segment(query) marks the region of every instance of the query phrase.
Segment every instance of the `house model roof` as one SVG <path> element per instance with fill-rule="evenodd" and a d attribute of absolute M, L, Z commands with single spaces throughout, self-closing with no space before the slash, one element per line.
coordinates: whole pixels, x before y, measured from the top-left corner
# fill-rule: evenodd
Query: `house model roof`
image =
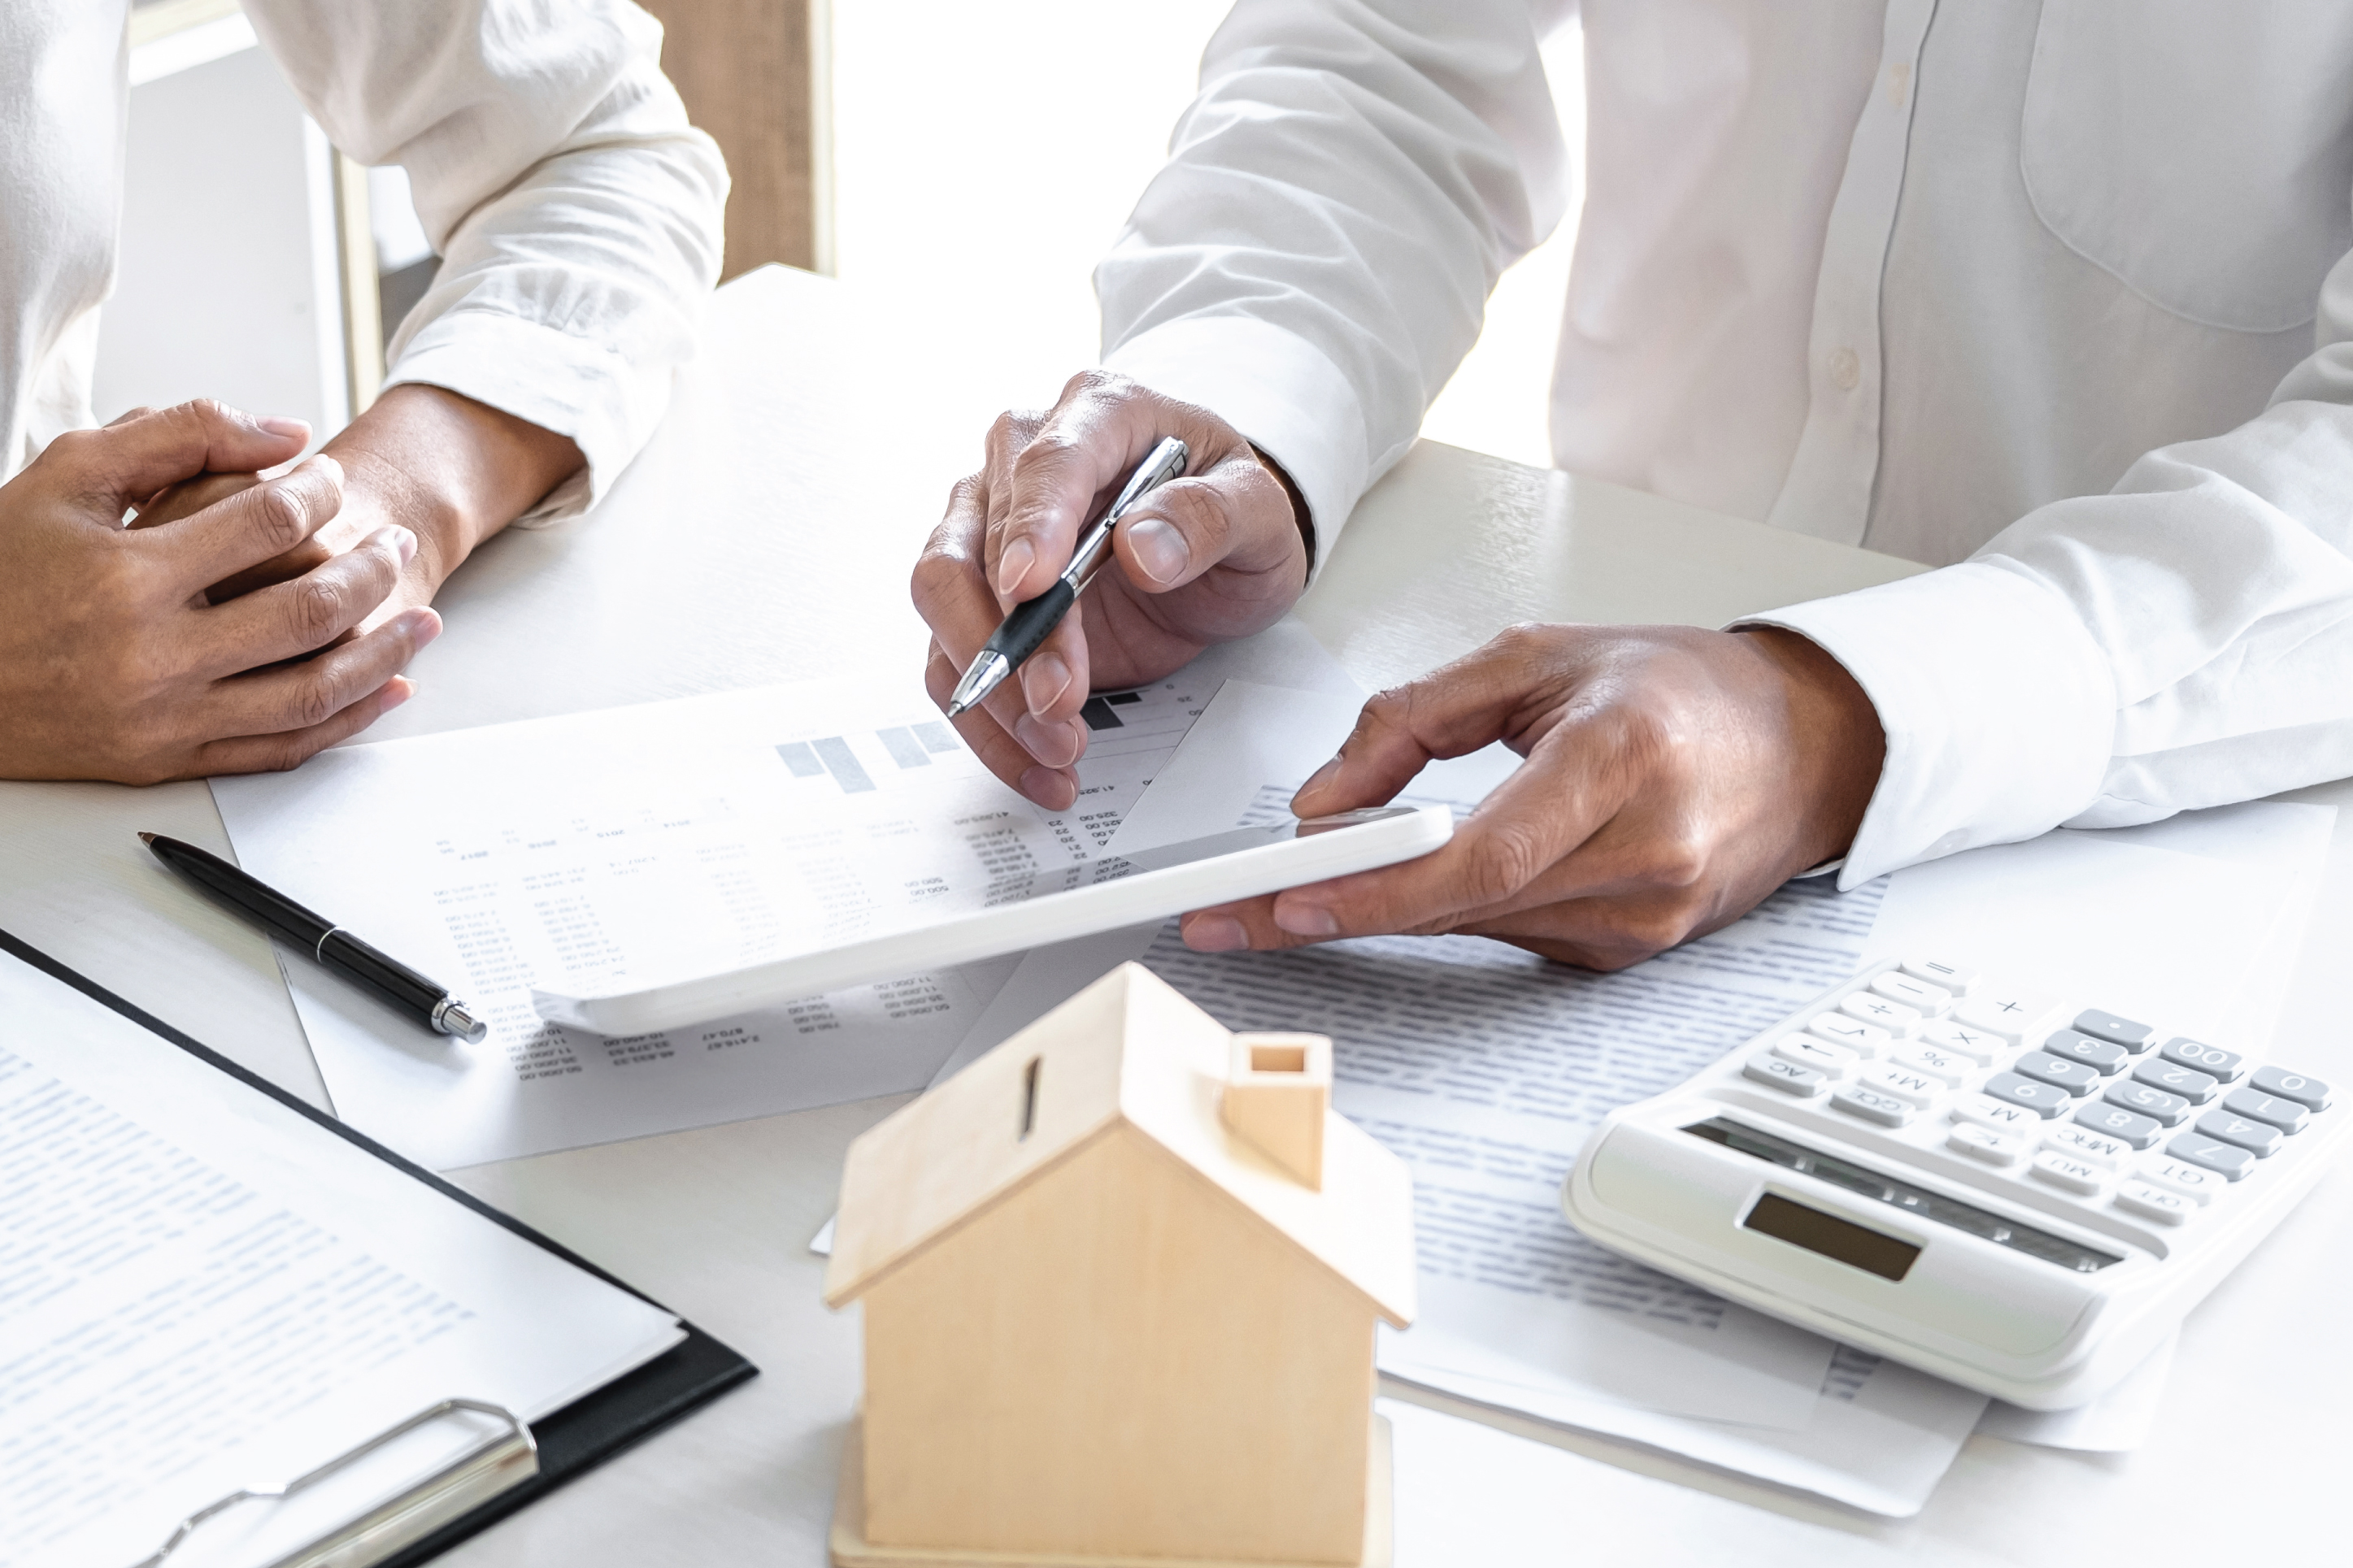
<path fill-rule="evenodd" d="M 1412 1320 L 1415 1296 L 1410 1174 L 1401 1161 L 1342 1117 L 1326 1116 L 1322 1190 L 1304 1185 L 1219 1116 L 1233 1035 L 1142 965 L 1124 964 L 860 1138 L 849 1153 L 825 1299 L 836 1308 L 856 1299 L 907 1261 L 1100 1139 L 1129 1128 L 1156 1144 L 1202 1184 L 1205 1198 L 1244 1206 L 1364 1297 L 1380 1316 L 1399 1328 Z"/>

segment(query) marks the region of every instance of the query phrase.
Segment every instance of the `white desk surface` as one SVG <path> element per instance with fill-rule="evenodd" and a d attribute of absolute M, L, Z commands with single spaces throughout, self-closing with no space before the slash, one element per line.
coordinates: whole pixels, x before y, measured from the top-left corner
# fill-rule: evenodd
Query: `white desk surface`
<path fill-rule="evenodd" d="M 448 632 L 416 663 L 419 696 L 369 733 L 382 739 L 820 674 L 858 662 L 917 659 L 923 637 L 905 595 L 906 572 L 992 413 L 984 365 L 943 386 L 913 376 L 919 352 L 902 318 L 822 279 L 772 268 L 721 291 L 706 348 L 663 431 L 596 515 L 562 528 L 493 540 L 442 595 Z M 1923 1515 L 1890 1523 L 1612 1443 L 1398 1408 L 1399 1563 L 2052 1563 L 2252 1560 L 2327 1527 L 2353 1386 L 2342 1303 L 2353 1295 L 2353 1183 L 2334 1176 L 2189 1320 L 2154 1440 L 2132 1456 L 2077 1456 L 1973 1437 Z M 762 1367 L 757 1381 L 449 1553 L 451 1565 L 821 1564 L 840 1441 L 859 1387 L 857 1317 L 827 1312 L 807 1240 L 832 1208 L 842 1151 L 894 1098 L 478 1167 L 456 1179 L 702 1323 Z M 1425 443 L 1367 498 L 1300 616 L 1368 689 L 1413 675 L 1523 618 L 1706 623 L 1905 574 L 1907 563 L 1713 515 L 1619 488 Z M 138 849 L 139 827 L 227 849 L 206 788 L 0 784 L 0 925 L 297 1092 L 323 1096 L 268 943 L 180 888 Z M 2353 810 L 2340 819 L 2323 907 L 2281 1029 L 2298 1063 L 2342 1079 L 2353 1055 L 2340 1002 L 2353 902 Z M 2296 795 L 2353 806 L 2353 783 Z"/>

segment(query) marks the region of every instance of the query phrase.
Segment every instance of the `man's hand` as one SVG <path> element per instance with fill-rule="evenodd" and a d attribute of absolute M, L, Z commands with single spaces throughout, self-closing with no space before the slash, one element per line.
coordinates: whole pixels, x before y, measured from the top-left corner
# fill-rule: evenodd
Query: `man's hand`
<path fill-rule="evenodd" d="M 385 604 L 417 547 L 402 527 L 375 527 L 344 551 L 293 574 L 215 605 L 206 590 L 304 547 L 343 506 L 343 470 L 332 458 L 315 458 L 279 479 L 247 486 L 176 521 L 134 531 L 121 526 L 125 510 L 167 486 L 208 472 L 252 472 L 292 458 L 308 435 L 299 421 L 256 421 L 210 403 L 132 414 L 103 430 L 68 433 L 0 489 L 0 777 L 147 781 L 286 767 L 364 728 L 410 692 L 397 673 L 440 626 L 430 609 L 396 614 L 364 635 L 350 634 Z"/>
<path fill-rule="evenodd" d="M 955 486 L 946 513 L 913 573 L 913 601 L 934 633 L 925 681 L 943 709 L 956 680 L 1011 606 L 1044 593 L 1068 563 L 1079 532 L 1110 500 L 1161 437 L 1177 436 L 1191 451 L 1186 477 L 1164 486 L 1127 514 L 1114 533 L 1114 560 L 1038 652 L 985 703 L 955 721 L 966 741 L 994 773 L 1050 810 L 1066 808 L 1077 796 L 1074 765 L 1086 744 L 1079 710 L 1092 689 L 1136 686 L 1177 669 L 1211 643 L 1250 635 L 1276 620 L 1303 591 L 1308 563 L 1304 531 L 1285 479 L 1215 415 L 1103 372 L 1074 376 L 1050 412 L 1004 414 L 989 433 L 985 468 Z"/>
<path fill-rule="evenodd" d="M 1521 626 L 1458 662 L 1369 701 L 1342 752 L 1303 786 L 1292 808 L 1306 817 L 1388 803 L 1431 760 L 1467 754 L 1500 739 L 1527 758 L 1439 851 L 1416 860 L 1186 916 L 1182 934 L 1196 949 L 1279 948 L 1348 935 L 1456 931 L 1493 937 L 1563 962 L 1605 971 L 1628 965 L 1739 918 L 1792 875 L 1845 852 L 1882 771 L 1884 739 L 1873 704 L 1846 671 L 1812 642 L 1785 631 L 1760 628 L 1729 634 L 1664 626 Z"/>

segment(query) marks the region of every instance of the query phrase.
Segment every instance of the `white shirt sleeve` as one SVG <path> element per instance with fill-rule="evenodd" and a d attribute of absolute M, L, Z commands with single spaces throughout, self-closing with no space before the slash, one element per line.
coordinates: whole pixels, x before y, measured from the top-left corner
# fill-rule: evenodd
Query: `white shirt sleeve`
<path fill-rule="evenodd" d="M 2137 460 L 2109 494 L 2065 499 L 2029 512 L 1961 565 L 1754 618 L 1800 632 L 1838 658 L 1872 697 L 1888 738 L 1883 773 L 1841 873 L 1841 886 L 1977 845 L 2021 839 L 2055 826 L 2121 826 L 2353 773 L 2353 254 L 2331 269 L 2319 300 L 2316 352 L 2286 376 L 2262 414 L 2224 435 L 2163 447 Z"/>
<path fill-rule="evenodd" d="M 1410 446 L 1427 407 L 1477 338 L 1488 293 L 1503 269 L 1548 236 L 1566 208 L 1569 165 L 1537 47 L 1546 34 L 1575 13 L 1574 0 L 1240 0 L 1204 54 L 1201 93 L 1175 129 L 1170 154 L 1096 274 L 1106 367 L 1218 413 L 1285 468 L 1310 505 L 1321 563 L 1362 492 Z"/>
<path fill-rule="evenodd" d="M 675 369 L 691 354 L 720 264 L 727 174 L 715 144 L 693 128 L 659 65 L 660 26 L 628 0 L 573 0 L 559 7 L 501 0 L 245 0 L 257 32 L 332 142 L 363 164 L 400 163 L 409 175 L 421 222 L 443 265 L 392 342 L 386 384 L 438 384 L 574 439 L 587 464 L 522 520 L 543 523 L 575 514 L 596 500 L 643 446 L 666 407 Z"/>

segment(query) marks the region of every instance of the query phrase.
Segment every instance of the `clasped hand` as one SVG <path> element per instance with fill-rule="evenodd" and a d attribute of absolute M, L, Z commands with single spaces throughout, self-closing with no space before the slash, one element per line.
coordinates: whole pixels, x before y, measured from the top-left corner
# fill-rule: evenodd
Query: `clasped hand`
<path fill-rule="evenodd" d="M 435 613 L 420 606 L 364 626 L 394 592 L 417 542 L 406 527 L 380 526 L 339 552 L 322 549 L 316 538 L 343 505 L 343 468 L 325 456 L 157 523 L 176 507 L 151 508 L 143 527 L 124 528 L 124 513 L 198 476 L 248 474 L 292 459 L 308 436 L 299 421 L 259 420 L 206 402 L 136 412 L 102 429 L 64 434 L 0 490 L 0 776 L 142 782 L 290 767 L 368 724 L 409 695 L 399 670 L 441 627 Z"/>

